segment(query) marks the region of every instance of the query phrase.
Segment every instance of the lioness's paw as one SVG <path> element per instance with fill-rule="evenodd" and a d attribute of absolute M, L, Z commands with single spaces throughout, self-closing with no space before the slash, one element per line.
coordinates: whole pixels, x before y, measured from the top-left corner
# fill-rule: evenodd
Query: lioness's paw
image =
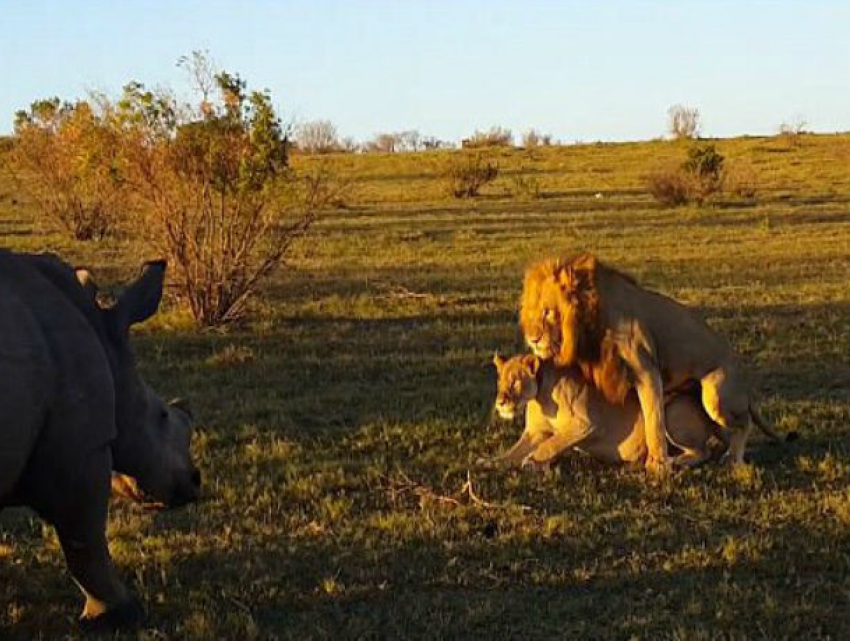
<path fill-rule="evenodd" d="M 524 469 L 530 469 L 534 471 L 543 472 L 548 471 L 551 466 L 551 462 L 547 461 L 543 462 L 535 460 L 532 455 L 528 455 L 523 461 L 521 467 Z"/>
<path fill-rule="evenodd" d="M 475 462 L 475 466 L 482 469 L 489 470 L 495 469 L 498 465 L 498 461 L 488 458 L 482 457 L 478 457 Z"/>

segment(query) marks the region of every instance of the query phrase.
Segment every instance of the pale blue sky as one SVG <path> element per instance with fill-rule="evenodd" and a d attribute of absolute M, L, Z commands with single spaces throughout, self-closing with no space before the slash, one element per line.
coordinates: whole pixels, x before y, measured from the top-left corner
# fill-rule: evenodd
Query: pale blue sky
<path fill-rule="evenodd" d="M 817 131 L 850 130 L 850 1 L 614 1 L 578 2 L 439 0 L 271 2 L 259 1 L 0 0 L 0 132 L 9 132 L 14 111 L 44 96 L 77 97 L 92 87 L 115 94 L 129 78 L 179 89 L 186 84 L 174 61 L 194 49 L 207 49 L 225 69 L 238 72 L 255 88 L 269 88 L 287 120 L 331 119 L 342 134 L 364 139 L 377 132 L 413 128 L 452 140 L 497 123 L 519 132 L 532 125 L 565 141 L 645 139 L 664 134 L 667 107 L 677 102 L 700 108 L 706 136 L 774 133 L 779 123 L 801 115 Z"/>

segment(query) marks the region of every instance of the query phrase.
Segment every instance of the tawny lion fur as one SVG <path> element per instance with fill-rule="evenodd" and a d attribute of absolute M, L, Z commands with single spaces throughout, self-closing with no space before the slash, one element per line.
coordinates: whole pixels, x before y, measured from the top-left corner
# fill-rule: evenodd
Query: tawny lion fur
<path fill-rule="evenodd" d="M 544 260 L 530 266 L 526 272 L 521 300 L 520 323 L 527 342 L 537 356 L 545 359 L 553 358 L 559 366 L 577 366 L 585 377 L 612 403 L 622 404 L 631 389 L 636 389 L 646 427 L 649 452 L 647 464 L 653 468 L 667 463 L 667 443 L 663 407 L 664 392 L 676 389 L 689 381 L 700 381 L 704 409 L 715 422 L 731 431 L 730 462 L 741 464 L 752 418 L 762 429 L 769 430 L 752 406 L 748 387 L 733 350 L 691 310 L 666 296 L 642 288 L 630 277 L 602 263 L 589 253 L 571 258 Z"/>

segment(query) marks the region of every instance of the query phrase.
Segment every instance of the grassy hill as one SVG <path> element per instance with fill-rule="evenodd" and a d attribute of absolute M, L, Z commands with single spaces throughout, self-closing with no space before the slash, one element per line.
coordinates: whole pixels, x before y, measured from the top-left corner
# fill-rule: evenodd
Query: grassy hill
<path fill-rule="evenodd" d="M 200 423 L 194 451 L 207 481 L 205 501 L 178 512 L 153 514 L 116 502 L 109 530 L 113 556 L 149 606 L 147 639 L 272 638 L 434 638 L 843 639 L 850 632 L 850 135 L 713 140 L 730 165 L 747 165 L 759 185 L 755 199 L 725 199 L 708 207 L 661 208 L 644 191 L 644 177 L 656 167 L 683 157 L 687 146 L 670 142 L 587 145 L 493 152 L 501 174 L 477 200 L 459 201 L 447 197 L 439 175 L 453 152 L 296 158 L 300 166 L 322 163 L 351 183 L 344 201 L 323 216 L 286 270 L 266 286 L 252 323 L 222 332 L 195 332 L 180 309 L 171 306 L 139 332 L 135 342 L 144 375 L 164 396 L 188 396 Z M 605 468 L 576 453 L 548 474 L 478 470 L 473 461 L 509 446 L 521 428 L 494 420 L 492 353 L 523 351 L 516 321 L 523 266 L 537 257 L 587 249 L 630 272 L 646 285 L 699 308 L 713 327 L 730 339 L 753 372 L 763 412 L 782 430 L 798 429 L 803 439 L 784 448 L 751 439 L 752 466 L 737 472 L 708 466 L 658 483 L 639 470 Z M 54 533 L 27 512 L 9 511 L 0 516 L 0 637 L 74 636 L 79 595 L 65 570 Z M 59 252 L 71 262 L 89 264 L 103 282 L 130 277 L 146 253 L 131 240 L 75 244 L 39 222 L 37 214 L 6 178 L 0 180 L 0 246 Z M 516 175 L 538 179 L 542 197 L 527 199 L 517 185 Z"/>

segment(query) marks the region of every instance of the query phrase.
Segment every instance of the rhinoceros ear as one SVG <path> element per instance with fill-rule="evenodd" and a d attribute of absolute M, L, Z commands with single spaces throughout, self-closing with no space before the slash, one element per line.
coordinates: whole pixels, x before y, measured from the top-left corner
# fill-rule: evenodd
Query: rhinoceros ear
<path fill-rule="evenodd" d="M 169 401 L 169 406 L 174 407 L 182 411 L 188 416 L 190 420 L 195 419 L 192 411 L 191 406 L 188 400 L 182 397 L 178 397 Z"/>
<path fill-rule="evenodd" d="M 166 260 L 158 260 L 145 263 L 139 277 L 126 288 L 119 298 L 114 309 L 120 323 L 125 327 L 145 321 L 157 311 L 162 297 L 166 264 Z"/>
<path fill-rule="evenodd" d="M 99 290 L 89 270 L 81 267 L 75 268 L 75 275 L 78 281 L 84 290 L 89 295 L 92 300 L 96 300 L 97 295 Z"/>

